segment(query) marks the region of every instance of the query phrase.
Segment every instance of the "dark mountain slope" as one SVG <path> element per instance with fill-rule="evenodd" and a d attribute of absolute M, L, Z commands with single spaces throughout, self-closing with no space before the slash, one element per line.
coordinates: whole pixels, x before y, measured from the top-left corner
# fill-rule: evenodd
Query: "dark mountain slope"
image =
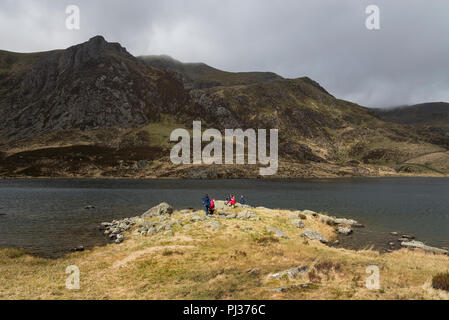
<path fill-rule="evenodd" d="M 34 55 L 17 55 L 13 59 L 10 53 L 1 52 L 2 70 L 0 74 L 2 93 L 0 100 L 0 136 L 10 139 L 30 137 L 57 130 L 80 129 L 89 129 L 107 127 L 135 127 L 158 119 L 160 112 L 176 112 L 185 100 L 183 85 L 172 74 L 147 66 L 131 55 L 117 43 L 108 43 L 99 35 L 82 44 L 71 47 L 65 50 L 41 53 Z"/>
<path fill-rule="evenodd" d="M 11 176 L 116 176 L 141 177 L 257 177 L 258 166 L 175 166 L 168 160 L 172 144 L 168 139 L 172 130 L 181 127 L 190 129 L 194 120 L 201 120 L 204 128 L 217 128 L 221 130 L 234 128 L 279 129 L 279 150 L 280 166 L 277 177 L 356 176 L 372 176 L 403 173 L 422 174 L 443 174 L 449 171 L 444 138 L 399 124 L 384 122 L 370 110 L 356 104 L 335 98 L 316 82 L 308 78 L 286 79 L 272 73 L 235 73 L 222 71 L 203 64 L 187 64 L 165 57 L 147 57 L 135 58 L 117 43 L 107 43 L 100 35 L 84 43 L 62 50 L 22 55 L 0 50 L 0 175 Z"/>

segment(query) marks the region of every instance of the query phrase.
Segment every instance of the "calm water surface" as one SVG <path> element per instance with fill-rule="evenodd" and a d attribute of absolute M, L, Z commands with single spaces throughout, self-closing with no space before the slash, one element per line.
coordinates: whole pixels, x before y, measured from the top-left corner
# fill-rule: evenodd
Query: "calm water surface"
<path fill-rule="evenodd" d="M 251 180 L 138 180 L 118 179 L 114 180 L 90 179 L 0 179 L 0 247 L 23 247 L 35 253 L 47 256 L 59 255 L 74 247 L 81 245 L 88 247 L 105 243 L 105 239 L 96 228 L 100 222 L 138 215 L 164 200 L 177 208 L 193 207 L 201 208 L 201 195 L 206 192 L 217 199 L 223 199 L 228 193 L 243 194 L 251 205 L 290 209 L 306 209 L 329 212 L 333 215 L 354 218 L 367 227 L 356 231 L 354 235 L 343 239 L 343 244 L 359 248 L 371 245 L 381 246 L 391 240 L 390 231 L 412 233 L 420 240 L 432 245 L 443 247 L 449 246 L 449 178 L 381 178 L 377 179 L 330 179 L 281 181 Z M 86 205 L 95 205 L 95 210 L 84 209 Z"/>

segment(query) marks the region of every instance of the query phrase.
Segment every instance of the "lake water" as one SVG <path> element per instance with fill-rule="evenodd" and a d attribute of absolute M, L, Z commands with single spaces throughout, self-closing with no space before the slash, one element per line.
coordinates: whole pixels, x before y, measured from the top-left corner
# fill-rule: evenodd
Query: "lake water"
<path fill-rule="evenodd" d="M 449 178 L 370 178 L 366 179 L 330 179 L 277 181 L 265 180 L 140 180 L 116 179 L 0 179 L 0 247 L 20 247 L 44 256 L 60 255 L 74 247 L 81 245 L 87 247 L 104 244 L 106 240 L 96 228 L 100 222 L 139 215 L 151 207 L 163 201 L 170 203 L 176 208 L 201 208 L 201 196 L 206 192 L 217 199 L 223 199 L 228 193 L 243 194 L 251 205 L 277 208 L 322 211 L 338 216 L 356 219 L 367 227 L 358 230 L 351 236 L 342 238 L 343 245 L 361 248 L 372 244 L 379 247 L 391 240 L 390 231 L 396 231 L 412 234 L 425 243 L 440 247 L 449 247 Z M 85 205 L 94 205 L 96 209 L 86 210 Z"/>

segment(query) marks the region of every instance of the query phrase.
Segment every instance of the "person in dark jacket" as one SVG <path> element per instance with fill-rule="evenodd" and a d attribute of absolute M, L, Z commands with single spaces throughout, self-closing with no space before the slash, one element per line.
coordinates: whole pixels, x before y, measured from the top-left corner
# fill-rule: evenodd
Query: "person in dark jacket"
<path fill-rule="evenodd" d="M 231 200 L 231 195 L 229 195 L 226 197 L 225 204 L 225 205 L 229 205 L 229 204 Z"/>
<path fill-rule="evenodd" d="M 246 203 L 246 201 L 243 195 L 241 195 L 239 202 L 240 204 L 245 205 Z"/>
<path fill-rule="evenodd" d="M 209 194 L 205 194 L 202 199 L 204 208 L 206 213 L 207 216 L 209 213 L 210 203 L 210 199 L 208 195 Z"/>

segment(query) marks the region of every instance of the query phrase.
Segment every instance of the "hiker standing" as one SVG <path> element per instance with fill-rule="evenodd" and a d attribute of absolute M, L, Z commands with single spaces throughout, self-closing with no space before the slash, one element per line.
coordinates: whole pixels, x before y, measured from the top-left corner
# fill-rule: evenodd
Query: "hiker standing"
<path fill-rule="evenodd" d="M 210 203 L 210 199 L 208 195 L 209 194 L 205 194 L 202 199 L 204 208 L 206 213 L 207 216 L 209 213 Z"/>

